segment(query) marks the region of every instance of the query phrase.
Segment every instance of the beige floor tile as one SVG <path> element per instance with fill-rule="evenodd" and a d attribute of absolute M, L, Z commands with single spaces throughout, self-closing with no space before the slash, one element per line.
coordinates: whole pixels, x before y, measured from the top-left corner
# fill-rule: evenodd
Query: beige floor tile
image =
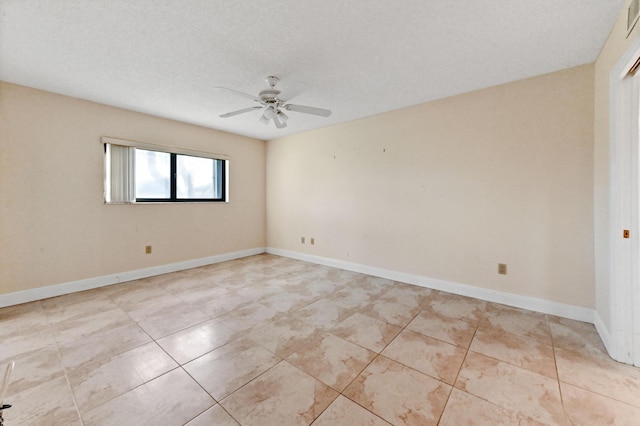
<path fill-rule="evenodd" d="M 218 401 L 235 391 L 278 363 L 280 359 L 270 352 L 248 339 L 239 339 L 217 349 L 195 360 L 184 365 L 184 369 L 205 389 Z"/>
<path fill-rule="evenodd" d="M 42 307 L 48 312 L 52 310 L 61 309 L 75 305 L 80 306 L 86 302 L 90 302 L 93 300 L 103 298 L 105 295 L 103 288 L 97 288 L 95 289 L 87 290 L 44 299 L 41 302 Z M 79 308 L 81 311 L 83 308 Z"/>
<path fill-rule="evenodd" d="M 380 301 L 388 301 L 402 304 L 412 308 L 424 308 L 432 299 L 435 293 L 433 290 L 416 286 L 409 286 L 398 283 L 394 283 L 393 287 L 378 299 Z"/>
<path fill-rule="evenodd" d="M 448 343 L 408 330 L 403 330 L 380 354 L 444 382 L 448 384 L 453 385 L 465 357 L 467 350 Z"/>
<path fill-rule="evenodd" d="M 150 424 L 183 424 L 192 419 L 215 404 L 212 398 L 180 368 L 178 368 L 112 400 L 91 410 L 83 416 L 84 424 L 88 426 L 94 425 L 107 426 L 112 425 L 117 426 Z"/>
<path fill-rule="evenodd" d="M 360 275 L 354 272 L 318 265 L 315 268 L 307 263 L 303 271 L 299 271 L 293 275 L 307 281 L 331 280 L 333 282 L 337 282 L 346 283 L 355 280 Z"/>
<path fill-rule="evenodd" d="M 640 408 L 640 369 L 614 361 L 609 357 L 587 353 L 579 353 L 556 348 L 555 352 L 559 378 L 561 382 L 571 384 L 579 387 L 635 406 Z"/>
<path fill-rule="evenodd" d="M 347 283 L 352 282 L 356 280 L 360 274 L 356 272 L 347 270 L 330 267 L 326 267 L 326 278 L 340 282 Z"/>
<path fill-rule="evenodd" d="M 350 400 L 341 395 L 316 419 L 312 426 L 389 426 L 390 424 L 379 417 Z"/>
<path fill-rule="evenodd" d="M 304 307 L 318 300 L 319 296 L 313 296 L 287 291 L 283 291 L 283 292 L 272 295 L 262 299 L 260 303 L 279 312 L 291 312 Z"/>
<path fill-rule="evenodd" d="M 147 279 L 156 286 L 161 288 L 170 293 L 175 294 L 188 291 L 192 289 L 203 285 L 208 280 L 204 280 L 200 277 L 189 272 L 190 270 L 186 270 L 155 277 Z"/>
<path fill-rule="evenodd" d="M 548 345 L 552 344 L 551 332 L 547 315 L 513 307 L 489 303 L 485 311 L 485 314 L 479 325 L 478 329 L 491 329 L 498 330 L 536 340 Z"/>
<path fill-rule="evenodd" d="M 248 285 L 250 286 L 244 286 L 237 290 L 238 294 L 251 300 L 254 302 L 259 302 L 264 299 L 266 299 L 274 295 L 279 294 L 284 292 L 283 288 L 276 286 L 268 286 L 264 285 L 264 280 L 260 280 L 259 283 Z"/>
<path fill-rule="evenodd" d="M 6 365 L 10 360 L 29 355 L 34 352 L 41 351 L 56 350 L 56 344 L 51 331 L 46 325 L 39 329 L 38 334 L 33 331 L 23 335 L 16 333 L 9 333 L 13 336 L 0 338 L 0 365 Z"/>
<path fill-rule="evenodd" d="M 462 391 L 454 388 L 450 396 L 439 424 L 441 426 L 497 426 L 501 425 L 508 426 L 514 425 L 525 426 L 544 426 L 544 424 L 512 411 L 503 408 Z"/>
<path fill-rule="evenodd" d="M 403 328 L 357 313 L 356 313 L 339 324 L 329 331 L 330 333 L 378 353 L 384 349 L 395 337 Z"/>
<path fill-rule="evenodd" d="M 2 308 L 0 312 L 0 340 L 4 343 L 8 341 L 14 341 L 19 340 L 31 335 L 38 335 L 42 334 L 42 330 L 48 328 L 49 324 L 40 302 L 33 302 L 25 304 Z M 0 358 L 2 358 L 2 348 L 0 348 Z"/>
<path fill-rule="evenodd" d="M 185 426 L 239 426 L 239 424 L 218 404 L 215 405 L 197 417 L 186 424 Z"/>
<path fill-rule="evenodd" d="M 11 404 L 12 408 L 5 410 L 3 414 L 5 425 L 9 426 L 18 425 L 68 425 L 79 421 L 79 415 L 74 403 L 71 391 L 65 377 L 57 377 L 21 392 L 5 399 L 4 403 Z"/>
<path fill-rule="evenodd" d="M 176 307 L 180 307 L 186 305 L 183 301 L 174 295 L 164 291 L 158 291 L 151 297 L 145 298 L 142 300 L 136 300 L 136 298 L 130 301 L 123 301 L 118 304 L 131 318 L 137 322 L 145 320 L 151 317 L 155 317 L 160 315 L 164 312 Z"/>
<path fill-rule="evenodd" d="M 308 279 L 293 283 L 282 287 L 287 291 L 292 293 L 296 293 L 314 300 L 327 297 L 335 292 L 340 287 L 338 283 L 334 282 L 327 278 L 323 278 L 319 279 Z"/>
<path fill-rule="evenodd" d="M 340 392 L 367 366 L 377 354 L 364 348 L 330 334 L 323 334 L 298 351 L 288 357 L 287 361 L 327 385 Z"/>
<path fill-rule="evenodd" d="M 324 266 L 318 265 L 314 265 L 313 263 L 301 261 L 296 261 L 292 259 L 287 259 L 287 261 L 282 263 L 278 266 L 278 270 L 288 273 L 296 275 L 307 276 L 324 277 L 328 273 L 330 268 Z"/>
<path fill-rule="evenodd" d="M 85 413 L 94 408 L 157 377 L 179 366 L 156 344 L 152 342 L 99 362 L 87 364 L 83 367 L 71 370 L 68 375 L 69 381 L 81 413 Z"/>
<path fill-rule="evenodd" d="M 102 293 L 97 293 L 85 294 L 86 292 L 80 292 L 85 297 L 79 297 L 74 294 L 67 295 L 45 300 L 43 303 L 47 318 L 50 324 L 54 325 L 65 321 L 80 320 L 88 316 L 92 316 L 98 313 L 118 309 L 118 306 Z"/>
<path fill-rule="evenodd" d="M 548 425 L 559 425 L 564 423 L 564 418 L 559 390 L 557 381 L 542 375 L 473 352 L 469 352 L 460 372 L 455 387 L 508 410 Z"/>
<path fill-rule="evenodd" d="M 470 350 L 538 373 L 557 380 L 556 368 L 553 347 L 540 342 L 504 332 L 500 330 L 490 329 L 477 331 L 470 347 Z"/>
<path fill-rule="evenodd" d="M 76 317 L 59 322 L 51 327 L 54 337 L 58 344 L 62 345 L 76 341 L 93 335 L 97 335 L 122 326 L 133 323 L 132 319 L 119 308 L 117 308 L 90 315 L 85 315 L 80 317 Z"/>
<path fill-rule="evenodd" d="M 640 421 L 640 408 L 573 386 L 565 383 L 561 383 L 561 387 L 565 410 L 568 419 L 571 425 L 620 425 L 637 426 Z"/>
<path fill-rule="evenodd" d="M 345 396 L 394 425 L 436 425 L 445 406 L 451 387 L 439 381 L 396 362 L 383 357 L 378 357 L 343 392 Z"/>
<path fill-rule="evenodd" d="M 349 284 L 352 288 L 357 288 L 367 293 L 373 298 L 378 298 L 393 288 L 400 287 L 415 288 L 415 286 L 397 282 L 384 278 L 363 274 L 359 274 L 351 280 L 350 279 Z"/>
<path fill-rule="evenodd" d="M 347 308 L 336 305 L 331 299 L 321 299 L 308 305 L 296 312 L 296 316 L 304 318 L 308 322 L 326 330 L 335 326 L 353 314 L 356 310 L 353 308 Z"/>
<path fill-rule="evenodd" d="M 64 377 L 65 373 L 56 348 L 53 346 L 49 348 L 35 351 L 12 358 L 15 362 L 15 366 L 10 379 L 10 385 L 7 390 L 7 394 L 10 396 L 34 387 L 41 384 L 55 379 L 60 377 Z M 0 381 L 4 376 L 5 370 L 10 360 L 0 362 Z"/>
<path fill-rule="evenodd" d="M 277 318 L 251 330 L 245 335 L 273 353 L 284 359 L 293 353 L 304 348 L 323 334 L 324 330 L 294 315 Z"/>
<path fill-rule="evenodd" d="M 408 329 L 464 348 L 468 348 L 476 331 L 476 326 L 464 320 L 453 318 L 425 309 L 416 316 L 407 326 Z"/>
<path fill-rule="evenodd" d="M 277 426 L 284 425 L 308 425 L 313 422 L 338 395 L 338 393 L 285 361 L 280 363 L 253 381 L 223 400 L 221 404 L 240 424 L 249 426 L 254 425 L 266 426 L 271 425 Z"/>
<path fill-rule="evenodd" d="M 396 302 L 388 300 L 382 300 L 378 299 L 360 310 L 359 312 L 363 314 L 397 326 L 404 327 L 419 313 L 421 309 L 420 306 L 412 307 Z"/>
<path fill-rule="evenodd" d="M 40 321 L 44 320 L 46 323 L 46 318 L 42 318 L 44 311 L 41 300 L 0 308 L 0 320 L 4 324 L 12 324 L 12 326 L 17 326 L 17 323 L 11 323 L 11 321 L 29 321 L 33 320 Z M 0 336 L 4 335 L 2 333 L 6 331 L 6 330 L 0 331 Z"/>
<path fill-rule="evenodd" d="M 233 311 L 247 306 L 254 303 L 251 299 L 241 296 L 235 291 L 231 291 L 225 293 L 214 299 L 208 301 L 203 305 L 199 306 L 201 310 L 213 318 L 215 318 Z"/>
<path fill-rule="evenodd" d="M 237 331 L 243 331 L 261 325 L 267 321 L 273 319 L 279 312 L 258 303 L 252 303 L 252 304 L 236 309 L 224 315 L 218 316 L 217 315 L 216 320 Z"/>
<path fill-rule="evenodd" d="M 344 287 L 327 296 L 326 300 L 329 300 L 337 306 L 346 309 L 360 309 L 371 303 L 376 298 L 362 289 L 348 287 Z"/>
<path fill-rule="evenodd" d="M 556 317 L 550 317 L 550 325 L 554 347 L 580 352 L 589 352 L 602 355 L 606 355 L 607 353 L 603 343 L 595 328 L 592 324 Z"/>
<path fill-rule="evenodd" d="M 209 320 L 194 326 L 175 333 L 157 340 L 157 343 L 177 362 L 181 365 L 217 348 L 223 345 L 238 336 L 238 333 L 215 320 Z"/>
<path fill-rule="evenodd" d="M 480 300 L 453 294 L 440 291 L 434 295 L 427 308 L 427 310 L 448 318 L 462 320 L 473 324 L 477 324 L 483 316 L 487 303 Z"/>
<path fill-rule="evenodd" d="M 151 337 L 146 333 L 135 323 L 131 322 L 119 327 L 97 334 L 90 335 L 74 341 L 60 345 L 58 348 L 63 365 L 68 368 L 72 368 L 80 366 L 86 363 L 97 362 L 142 345 L 151 341 Z"/>
<path fill-rule="evenodd" d="M 189 305 L 179 305 L 165 310 L 138 322 L 138 324 L 155 340 L 176 332 L 204 322 L 210 319 L 208 315 L 200 311 Z"/>
<path fill-rule="evenodd" d="M 169 294 L 166 290 L 150 281 L 149 279 L 142 279 L 103 287 L 103 293 L 119 306 L 124 309 L 129 306 L 132 306 L 146 301 L 147 300 Z"/>
<path fill-rule="evenodd" d="M 207 281 L 198 286 L 185 291 L 180 291 L 173 294 L 184 302 L 200 308 L 203 305 L 210 301 L 215 300 L 231 291 L 230 289 L 216 286 Z"/>

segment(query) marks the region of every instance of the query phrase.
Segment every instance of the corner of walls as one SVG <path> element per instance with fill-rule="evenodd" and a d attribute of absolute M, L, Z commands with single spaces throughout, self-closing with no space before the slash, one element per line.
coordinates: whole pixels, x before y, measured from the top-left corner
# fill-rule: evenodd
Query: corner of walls
<path fill-rule="evenodd" d="M 615 349 L 613 339 L 610 331 L 597 310 L 594 310 L 594 319 L 593 323 L 606 349 L 609 354 L 615 354 Z"/>

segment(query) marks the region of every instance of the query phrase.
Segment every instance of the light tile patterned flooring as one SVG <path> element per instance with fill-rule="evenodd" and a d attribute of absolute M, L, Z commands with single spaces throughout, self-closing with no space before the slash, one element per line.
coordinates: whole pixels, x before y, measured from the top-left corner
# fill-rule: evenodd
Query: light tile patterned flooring
<path fill-rule="evenodd" d="M 440 292 L 378 278 L 269 255 L 261 255 L 7 308 L 0 309 L 0 367 L 13 358 L 17 363 L 6 400 L 15 407 L 5 411 L 6 425 L 238 425 L 471 425 L 640 424 L 640 369 L 610 361 L 592 325 Z"/>

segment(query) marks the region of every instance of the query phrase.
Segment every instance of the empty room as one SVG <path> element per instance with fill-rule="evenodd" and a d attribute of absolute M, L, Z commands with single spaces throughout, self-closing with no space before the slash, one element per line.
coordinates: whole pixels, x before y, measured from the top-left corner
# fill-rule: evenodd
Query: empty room
<path fill-rule="evenodd" d="M 443 1 L 296 1 L 0 0 L 0 425 L 610 425 L 640 425 L 640 71 L 640 0 Z"/>

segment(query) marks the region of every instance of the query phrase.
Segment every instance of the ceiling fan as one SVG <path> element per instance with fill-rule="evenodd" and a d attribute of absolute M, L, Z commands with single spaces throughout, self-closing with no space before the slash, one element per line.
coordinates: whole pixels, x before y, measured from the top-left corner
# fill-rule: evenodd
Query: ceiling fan
<path fill-rule="evenodd" d="M 219 115 L 220 118 L 227 118 L 260 109 L 262 109 L 262 114 L 259 121 L 267 126 L 272 120 L 277 129 L 281 129 L 287 127 L 287 123 L 288 117 L 285 111 L 292 111 L 324 117 L 331 116 L 331 110 L 287 103 L 287 101 L 279 98 L 281 91 L 275 88 L 279 80 L 277 76 L 269 76 L 265 78 L 269 88 L 262 90 L 257 97 L 232 89 L 222 87 L 218 87 L 232 92 L 236 94 L 252 100 L 260 104 Z"/>

